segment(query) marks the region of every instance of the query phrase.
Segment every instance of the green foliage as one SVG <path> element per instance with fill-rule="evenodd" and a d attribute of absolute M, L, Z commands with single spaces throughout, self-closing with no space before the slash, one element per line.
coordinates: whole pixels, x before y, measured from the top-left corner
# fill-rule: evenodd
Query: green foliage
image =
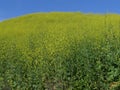
<path fill-rule="evenodd" d="M 119 90 L 120 86 L 120 30 L 119 32 L 120 26 L 120 15 L 96 15 L 92 14 L 72 13 L 43 13 L 37 14 L 33 14 L 20 17 L 5 21 L 0 23 L 0 89 L 25 90 Z"/>

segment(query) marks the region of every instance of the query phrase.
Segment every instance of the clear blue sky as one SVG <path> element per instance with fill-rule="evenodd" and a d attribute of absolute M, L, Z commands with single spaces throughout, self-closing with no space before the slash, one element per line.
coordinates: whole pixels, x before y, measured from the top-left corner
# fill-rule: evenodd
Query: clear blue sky
<path fill-rule="evenodd" d="M 26 14 L 38 12 L 56 12 L 54 11 L 61 12 L 79 12 L 90 13 L 88 12 L 97 13 L 107 13 L 105 12 L 114 13 L 120 13 L 120 0 L 0 0 L 0 20 L 4 20 L 10 18 L 23 15 Z"/>

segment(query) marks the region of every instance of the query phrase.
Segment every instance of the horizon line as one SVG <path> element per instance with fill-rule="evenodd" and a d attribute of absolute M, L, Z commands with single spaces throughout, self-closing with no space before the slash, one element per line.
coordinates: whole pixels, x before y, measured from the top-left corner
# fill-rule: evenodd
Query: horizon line
<path fill-rule="evenodd" d="M 110 14 L 115 15 L 120 15 L 120 13 L 112 12 L 106 12 L 108 11 L 104 12 L 88 12 L 74 11 L 42 11 L 40 12 L 36 12 L 30 13 L 26 13 L 19 15 L 18 15 L 11 17 L 9 17 L 3 18 L 3 16 L 1 20 L 0 18 L 0 22 L 1 22 L 11 19 L 19 17 L 28 15 L 33 14 L 38 14 L 47 13 L 45 14 L 50 13 L 75 13 L 88 14 L 93 14 L 98 15 L 96 14 L 102 15 L 106 15 L 107 14 L 112 15 Z"/>

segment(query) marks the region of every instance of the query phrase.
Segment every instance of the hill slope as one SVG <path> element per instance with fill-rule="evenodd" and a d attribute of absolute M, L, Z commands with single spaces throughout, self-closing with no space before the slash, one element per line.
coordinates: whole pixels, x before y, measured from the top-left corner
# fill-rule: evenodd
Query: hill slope
<path fill-rule="evenodd" d="M 107 15 L 74 13 L 38 13 L 36 14 L 32 14 L 19 17 L 4 21 L 0 23 L 0 89 L 7 87 L 16 90 L 42 90 L 46 89 L 55 90 L 61 89 L 59 90 L 99 90 L 97 89 L 105 90 L 119 87 L 120 77 L 120 51 L 120 16 L 112 14 Z"/>

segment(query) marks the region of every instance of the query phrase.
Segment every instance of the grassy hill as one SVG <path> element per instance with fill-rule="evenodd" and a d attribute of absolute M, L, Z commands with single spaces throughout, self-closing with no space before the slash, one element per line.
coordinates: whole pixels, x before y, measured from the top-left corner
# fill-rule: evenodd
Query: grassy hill
<path fill-rule="evenodd" d="M 71 13 L 59 13 L 41 13 L 31 14 L 19 17 L 4 21 L 0 23 L 0 90 L 9 90 L 4 88 L 10 88 L 13 90 L 119 90 L 120 86 L 120 15 L 110 14 L 105 15 L 95 14 Z"/>

